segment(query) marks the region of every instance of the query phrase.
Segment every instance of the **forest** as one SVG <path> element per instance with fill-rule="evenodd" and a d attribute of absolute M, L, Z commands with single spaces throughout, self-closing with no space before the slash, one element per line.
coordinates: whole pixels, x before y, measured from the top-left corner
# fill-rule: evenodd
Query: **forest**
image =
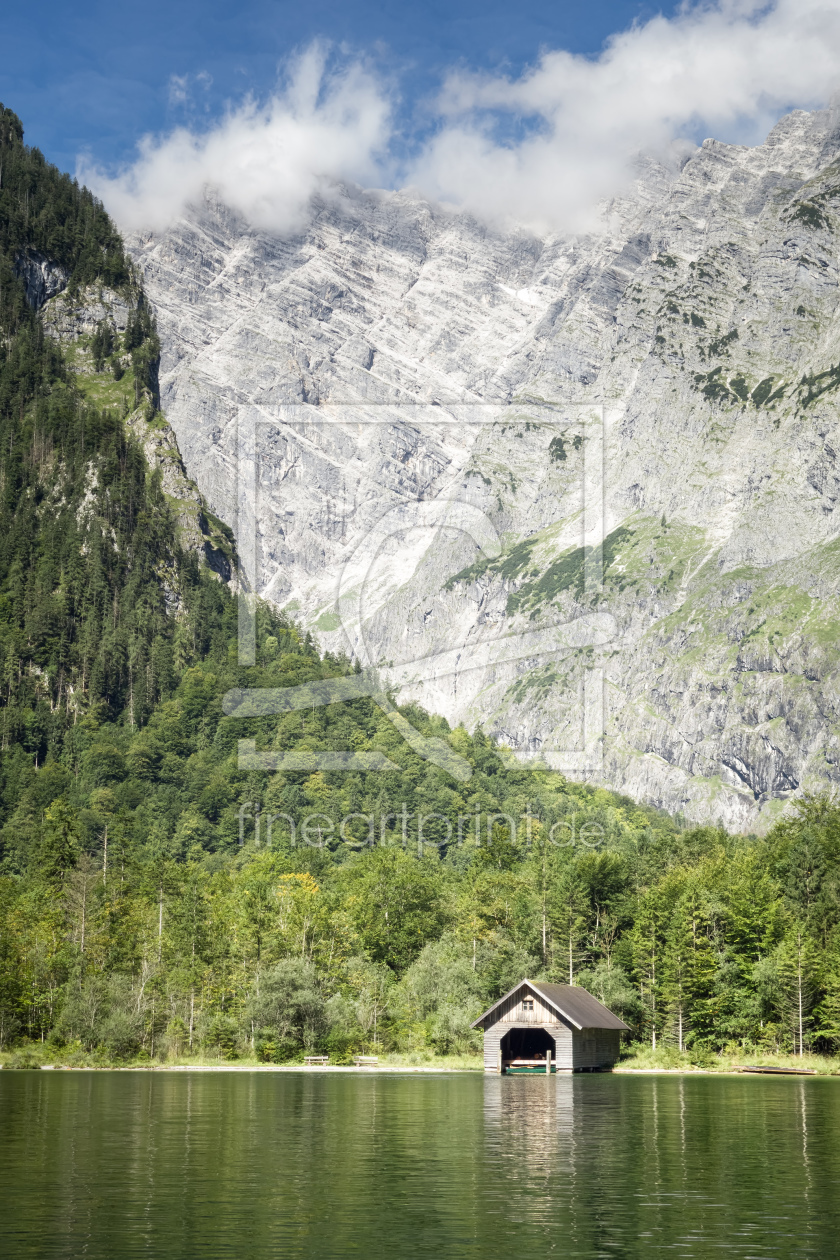
<path fill-rule="evenodd" d="M 422 735 L 443 741 L 472 767 L 466 782 L 418 756 L 371 697 L 256 718 L 226 714 L 224 696 L 234 688 L 285 687 L 354 675 L 352 661 L 320 653 L 309 635 L 267 606 L 258 608 L 256 662 L 238 663 L 236 597 L 179 539 L 171 503 L 125 423 L 131 404 L 155 424 L 158 341 L 139 278 L 101 204 L 24 143 L 20 121 L 0 106 L 0 937 L 0 1051 L 42 1047 L 62 1062 L 164 1061 L 198 1056 L 284 1062 L 318 1050 L 340 1062 L 361 1051 L 423 1055 L 475 1055 L 480 1043 L 469 1023 L 524 975 L 585 985 L 631 1025 L 630 1043 L 677 1050 L 701 1064 L 720 1052 L 835 1053 L 840 1045 L 840 804 L 828 798 L 804 798 L 764 836 L 731 835 L 719 827 L 693 827 L 614 793 L 520 764 L 479 729 L 472 733 L 409 705 L 398 710 Z M 122 295 L 133 311 L 121 345 L 102 327 L 91 340 L 96 372 L 130 382 L 124 407 L 93 406 L 63 348 L 48 336 L 26 289 L 26 267 L 45 258 L 65 269 L 68 291 L 105 290 Z M 347 772 L 240 765 L 241 739 L 267 752 L 343 750 L 384 753 L 391 768 Z"/>

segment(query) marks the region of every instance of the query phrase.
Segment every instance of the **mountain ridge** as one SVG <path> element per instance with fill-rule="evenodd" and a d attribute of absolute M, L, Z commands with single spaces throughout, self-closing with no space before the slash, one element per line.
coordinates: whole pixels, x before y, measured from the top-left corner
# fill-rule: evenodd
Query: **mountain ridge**
<path fill-rule="evenodd" d="M 583 544 L 574 455 L 545 474 L 536 451 L 523 462 L 508 444 L 471 449 L 463 407 L 537 408 L 550 402 L 565 452 L 580 413 L 556 408 L 605 408 L 605 536 L 620 527 L 633 531 L 598 607 L 619 624 L 618 649 L 603 655 L 607 715 L 600 780 L 688 818 L 765 828 L 792 796 L 838 780 L 835 528 L 837 425 L 832 391 L 840 376 L 836 333 L 835 168 L 840 143 L 833 113 L 796 111 L 779 122 L 763 145 L 750 149 L 709 140 L 677 171 L 647 161 L 633 190 L 608 208 L 605 233 L 575 240 L 499 232 L 410 196 L 348 190 L 341 201 L 316 203 L 306 231 L 284 240 L 254 230 L 211 196 L 165 233 L 128 239 L 159 318 L 162 340 L 161 390 L 188 467 L 218 516 L 256 536 L 249 578 L 255 588 L 302 617 L 325 646 L 358 650 L 358 636 L 329 637 L 341 567 L 387 506 L 488 483 L 475 502 L 510 548 L 537 536 L 535 556 L 545 575 Z M 511 581 L 490 575 L 452 599 L 451 579 L 475 558 L 462 546 L 442 555 L 427 541 L 425 575 L 395 576 L 366 619 L 375 662 L 383 667 L 424 654 L 420 626 L 458 625 L 462 650 L 482 649 L 488 621 L 522 633 L 524 622 L 506 621 Z M 536 703 L 519 703 L 534 665 L 488 667 L 480 678 L 416 679 L 400 693 L 472 726 L 480 723 L 524 756 L 550 748 L 583 722 L 584 664 L 572 662 Z M 277 431 L 258 454 L 266 488 L 255 523 L 242 516 L 234 493 L 238 419 L 250 409 Z M 551 616 L 578 619 L 590 610 L 566 590 L 543 604 Z M 411 407 L 437 408 L 464 439 L 454 455 L 426 412 L 412 416 Z M 397 437 L 357 441 L 353 425 L 390 422 Z M 454 648 L 443 629 L 428 643 L 435 653 Z M 541 490 L 511 492 L 510 470 Z M 305 424 L 321 426 L 316 444 L 302 437 Z M 801 608 L 803 625 L 793 624 L 784 609 Z"/>

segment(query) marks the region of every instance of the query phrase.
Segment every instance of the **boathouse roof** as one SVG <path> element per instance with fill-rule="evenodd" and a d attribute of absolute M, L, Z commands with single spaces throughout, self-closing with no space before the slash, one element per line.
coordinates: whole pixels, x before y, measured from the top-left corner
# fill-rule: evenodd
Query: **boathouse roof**
<path fill-rule="evenodd" d="M 586 1028 L 624 1030 L 629 1030 L 628 1025 L 582 987 L 548 982 L 534 982 L 526 978 L 515 986 L 472 1023 L 472 1028 L 484 1024 L 491 1025 L 495 1022 L 492 1016 L 509 998 L 525 986 L 543 999 L 569 1023 L 578 1030 Z"/>

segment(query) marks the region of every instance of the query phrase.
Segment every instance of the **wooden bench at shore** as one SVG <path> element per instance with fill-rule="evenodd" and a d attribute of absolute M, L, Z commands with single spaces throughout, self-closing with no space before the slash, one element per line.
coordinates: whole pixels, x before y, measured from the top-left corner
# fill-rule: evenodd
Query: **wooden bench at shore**
<path fill-rule="evenodd" d="M 304 1062 L 305 1066 L 326 1066 L 329 1062 L 329 1056 L 306 1056 Z"/>
<path fill-rule="evenodd" d="M 374 1066 L 378 1065 L 379 1060 L 378 1056 L 355 1055 L 353 1061 L 355 1066 Z"/>

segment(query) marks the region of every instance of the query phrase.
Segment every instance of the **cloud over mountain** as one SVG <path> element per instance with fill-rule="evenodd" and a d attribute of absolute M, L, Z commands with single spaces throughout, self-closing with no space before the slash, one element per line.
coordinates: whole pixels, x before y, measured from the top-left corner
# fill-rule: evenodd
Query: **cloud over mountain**
<path fill-rule="evenodd" d="M 263 105 L 249 99 L 206 132 L 196 133 L 183 127 L 162 138 L 144 137 L 135 163 L 113 177 L 82 161 L 77 175 L 101 197 L 116 220 L 126 229 L 163 229 L 177 217 L 186 204 L 200 200 L 206 187 L 214 190 L 227 205 L 242 212 L 254 225 L 281 233 L 293 232 L 303 221 L 310 198 L 319 191 L 329 194 L 340 180 L 379 183 L 384 155 L 390 135 L 390 102 L 380 86 L 360 63 L 352 63 L 327 75 L 325 49 L 315 44 L 294 62 L 285 88 Z"/>
<path fill-rule="evenodd" d="M 162 228 L 208 187 L 258 226 L 286 234 L 301 225 L 313 194 L 334 195 L 341 181 L 380 186 L 414 185 L 426 194 L 497 222 L 519 222 L 537 231 L 574 230 L 591 225 L 594 205 L 621 190 L 640 151 L 675 154 L 710 132 L 755 142 L 781 112 L 794 106 L 812 108 L 827 103 L 840 81 L 840 0 L 780 0 L 770 5 L 741 0 L 686 6 L 675 18 L 656 17 L 612 37 L 597 60 L 558 51 L 544 51 L 534 66 L 517 78 L 455 70 L 447 77 L 423 135 L 415 135 L 410 159 L 396 160 L 395 89 L 358 60 L 329 69 L 323 48 L 314 45 L 293 64 L 286 86 L 263 105 L 249 99 L 204 133 L 181 128 L 164 137 L 145 137 L 135 163 L 115 176 L 82 164 L 79 173 L 125 227 Z"/>

